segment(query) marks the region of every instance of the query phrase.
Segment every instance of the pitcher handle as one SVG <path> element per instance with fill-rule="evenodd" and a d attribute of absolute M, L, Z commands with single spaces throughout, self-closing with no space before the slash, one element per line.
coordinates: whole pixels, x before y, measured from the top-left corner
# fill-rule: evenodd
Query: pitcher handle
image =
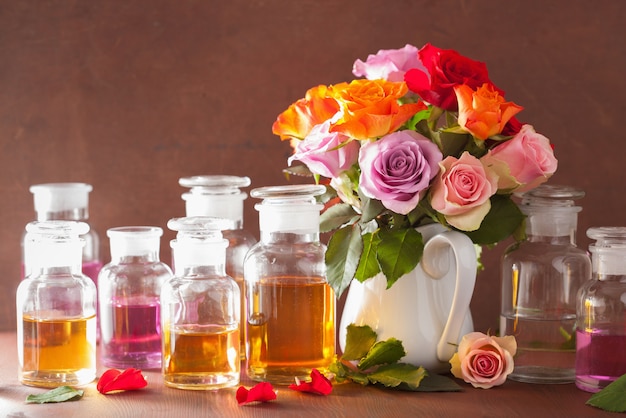
<path fill-rule="evenodd" d="M 440 339 L 437 345 L 437 356 L 439 361 L 446 362 L 453 356 L 457 349 L 456 345 L 459 340 L 462 326 L 471 301 L 476 279 L 477 267 L 477 257 L 473 242 L 466 235 L 456 231 L 446 231 L 436 235 L 426 242 L 421 263 L 425 272 L 434 279 L 440 279 L 448 272 L 451 263 L 445 257 L 437 256 L 451 247 L 456 263 L 456 270 L 454 294 L 449 315 Z"/>

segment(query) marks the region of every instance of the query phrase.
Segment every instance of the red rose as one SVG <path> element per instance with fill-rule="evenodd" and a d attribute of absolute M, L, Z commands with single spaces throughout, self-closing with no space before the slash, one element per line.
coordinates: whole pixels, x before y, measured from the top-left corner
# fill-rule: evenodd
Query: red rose
<path fill-rule="evenodd" d="M 433 105 L 447 110 L 454 111 L 458 109 L 457 100 L 454 91 L 454 85 L 466 85 L 474 90 L 486 83 L 493 85 L 489 79 L 486 64 L 463 56 L 453 50 L 443 50 L 428 44 L 417 52 L 424 66 L 428 70 L 428 74 L 418 69 L 408 70 L 405 75 L 405 81 L 409 89 L 417 94 L 425 101 Z M 505 92 L 494 86 L 494 87 L 503 97 Z"/>

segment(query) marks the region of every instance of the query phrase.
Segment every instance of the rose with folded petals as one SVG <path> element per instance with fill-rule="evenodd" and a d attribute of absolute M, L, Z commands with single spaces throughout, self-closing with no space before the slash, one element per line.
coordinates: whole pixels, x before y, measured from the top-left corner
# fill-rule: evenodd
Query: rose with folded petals
<path fill-rule="evenodd" d="M 438 171 L 438 164 L 442 158 L 442 154 L 437 146 L 417 132 L 405 130 L 386 135 L 378 141 L 366 142 L 361 146 L 359 157 L 359 164 L 361 171 L 359 183 L 363 193 L 368 197 L 380 200 L 384 207 L 397 213 L 405 215 L 415 208 L 420 200 L 427 190 L 431 181 L 436 175 Z"/>
<path fill-rule="evenodd" d="M 328 96 L 328 86 L 320 85 L 310 89 L 306 93 L 305 98 L 300 99 L 294 103 L 286 110 L 278 116 L 272 127 L 273 133 L 280 136 L 281 140 L 294 139 L 302 139 L 306 137 L 315 126 L 333 117 L 339 109 L 338 103 L 332 98 Z"/>
<path fill-rule="evenodd" d="M 294 160 L 298 160 L 304 163 L 312 173 L 331 178 L 339 176 L 343 171 L 348 170 L 351 166 L 357 162 L 359 150 L 359 143 L 342 134 L 335 132 L 329 132 L 330 122 L 327 121 L 322 124 L 316 125 L 306 137 L 301 141 L 297 141 L 294 154 L 287 160 L 290 165 Z"/>
<path fill-rule="evenodd" d="M 471 88 L 465 85 L 460 85 L 453 87 L 457 98 L 459 111 L 458 118 L 459 126 L 470 133 L 475 137 L 481 140 L 485 140 L 490 137 L 501 133 L 511 118 L 516 114 L 520 112 L 523 108 L 512 102 L 505 102 L 505 98 L 498 93 L 492 85 L 485 83 L 475 91 Z"/>
<path fill-rule="evenodd" d="M 452 374 L 477 388 L 486 389 L 503 384 L 509 374 L 513 371 L 514 365 L 513 357 L 516 353 L 518 347 L 514 336 L 499 337 L 489 336 L 479 332 L 472 332 L 463 337 L 456 352 L 450 360 Z"/>
<path fill-rule="evenodd" d="M 481 158 L 482 163 L 489 167 L 499 175 L 498 186 L 499 190 L 509 193 L 513 191 L 520 192 L 528 191 L 547 181 L 556 171 L 558 164 L 548 138 L 536 132 L 531 125 L 525 124 L 518 133 L 510 140 L 497 145 Z"/>
<path fill-rule="evenodd" d="M 427 109 L 423 102 L 401 104 L 397 101 L 409 92 L 404 82 L 388 82 L 384 80 L 375 80 L 357 79 L 349 83 L 341 83 L 330 87 L 330 92 L 340 106 L 340 116 L 331 125 L 330 131 L 341 133 L 355 139 L 364 140 L 381 137 L 397 130 L 406 122 L 419 111 Z"/>
<path fill-rule="evenodd" d="M 494 172 L 485 168 L 479 159 L 465 151 L 459 159 L 449 155 L 439 164 L 440 168 L 439 173 L 434 182 L 430 202 L 433 209 L 443 214 L 447 222 L 454 227 L 462 231 L 473 231 L 478 229 L 491 207 L 490 197 L 496 193 L 498 177 Z"/>
<path fill-rule="evenodd" d="M 489 79 L 486 64 L 470 59 L 461 55 L 455 50 L 445 50 L 426 44 L 418 53 L 423 66 L 428 70 L 426 72 L 420 69 L 411 69 L 406 72 L 404 79 L 410 90 L 416 93 L 426 102 L 446 110 L 454 111 L 458 109 L 456 96 L 453 88 L 458 85 L 466 85 L 473 89 L 477 88 L 486 83 L 493 84 Z M 505 95 L 502 91 L 494 87 L 500 94 Z"/>
<path fill-rule="evenodd" d="M 370 80 L 379 79 L 383 79 L 389 81 L 400 82 L 404 81 L 404 75 L 407 70 L 414 68 L 420 69 L 426 71 L 418 57 L 418 49 L 414 46 L 407 44 L 404 48 L 398 49 L 393 49 L 379 50 L 378 53 L 369 55 L 365 62 L 359 59 L 356 60 L 353 66 L 353 75 L 360 77 L 364 77 Z"/>

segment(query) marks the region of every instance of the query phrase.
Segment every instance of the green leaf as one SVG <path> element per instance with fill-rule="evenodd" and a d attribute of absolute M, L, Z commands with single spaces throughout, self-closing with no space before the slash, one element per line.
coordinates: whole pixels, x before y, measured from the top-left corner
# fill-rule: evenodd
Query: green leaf
<path fill-rule="evenodd" d="M 400 229 L 381 229 L 380 234 L 380 241 L 377 248 L 377 259 L 383 273 L 387 280 L 387 288 L 390 288 L 399 278 L 413 270 L 417 265 L 421 259 L 424 245 L 421 234 L 413 228 L 402 228 Z"/>
<path fill-rule="evenodd" d="M 474 243 L 481 245 L 490 245 L 502 241 L 514 233 L 525 218 L 523 214 L 515 203 L 506 195 L 495 195 L 491 197 L 491 209 L 484 219 L 479 230 L 466 233 Z"/>
<path fill-rule="evenodd" d="M 357 367 L 361 370 L 366 370 L 375 366 L 395 363 L 407 354 L 406 353 L 403 347 L 402 342 L 394 338 L 389 338 L 388 340 L 376 342 L 371 348 L 365 357 L 362 358 Z"/>
<path fill-rule="evenodd" d="M 611 412 L 626 412 L 626 373 L 600 391 L 591 396 L 591 398 L 585 403 L 587 404 Z"/>
<path fill-rule="evenodd" d="M 343 292 L 349 285 L 355 274 L 363 247 L 363 243 L 362 239 L 360 225 L 354 224 L 339 228 L 330 238 L 325 256 L 328 282 L 334 290 L 337 298 L 339 298 Z"/>
<path fill-rule="evenodd" d="M 377 338 L 377 334 L 371 327 L 366 325 L 362 326 L 357 326 L 351 323 L 347 328 L 345 349 L 341 359 L 346 360 L 358 360 L 366 356 L 367 354 L 376 342 Z"/>
<path fill-rule="evenodd" d="M 67 386 L 61 386 L 41 394 L 33 395 L 29 395 L 26 400 L 26 403 L 35 403 L 39 404 L 48 403 L 55 403 L 76 400 L 80 399 L 83 395 L 83 390 L 77 390 L 71 387 Z"/>
<path fill-rule="evenodd" d="M 419 387 L 422 380 L 427 375 L 426 370 L 422 367 L 418 367 L 408 364 L 398 363 L 400 364 L 389 364 L 378 368 L 375 372 L 368 374 L 368 379 L 373 383 L 380 383 L 387 387 L 396 387 L 403 384 L 412 389 Z"/>
<path fill-rule="evenodd" d="M 339 203 L 331 206 L 320 215 L 320 232 L 329 232 L 338 228 L 346 224 L 354 223 L 355 220 L 358 219 L 358 215 L 351 206 L 345 203 Z"/>
<path fill-rule="evenodd" d="M 374 276 L 380 272 L 380 267 L 377 258 L 377 248 L 380 240 L 378 234 L 370 233 L 362 235 L 363 244 L 363 248 L 356 273 L 354 278 L 361 282 L 362 282 Z"/>
<path fill-rule="evenodd" d="M 398 388 L 404 390 L 408 390 L 422 392 L 458 392 L 463 389 L 452 379 L 448 377 L 436 374 L 428 374 L 420 383 L 418 387 L 414 388 L 409 387 L 401 384 Z"/>
<path fill-rule="evenodd" d="M 379 200 L 372 199 L 362 194 L 360 187 L 358 193 L 361 204 L 362 222 L 366 223 L 374 219 L 386 210 L 386 209 Z"/>
<path fill-rule="evenodd" d="M 470 141 L 472 137 L 464 131 L 464 133 L 460 133 L 449 131 L 441 131 L 439 134 L 439 138 L 441 146 L 441 150 L 445 156 L 451 156 L 460 157 L 467 145 Z"/>
<path fill-rule="evenodd" d="M 313 173 L 310 170 L 306 165 L 298 165 L 290 167 L 289 167 L 282 170 L 287 180 L 289 180 L 291 175 L 295 176 L 304 177 L 313 177 Z"/>

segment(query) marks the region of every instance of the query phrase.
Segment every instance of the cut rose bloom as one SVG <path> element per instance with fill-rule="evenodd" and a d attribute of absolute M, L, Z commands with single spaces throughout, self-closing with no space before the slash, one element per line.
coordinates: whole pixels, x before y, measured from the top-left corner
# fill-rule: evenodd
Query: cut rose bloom
<path fill-rule="evenodd" d="M 456 352 L 450 360 L 452 374 L 475 387 L 486 389 L 503 384 L 509 374 L 513 371 L 514 365 L 513 357 L 517 350 L 517 344 L 514 336 L 496 337 L 489 336 L 479 332 L 472 332 L 463 337 Z"/>
<path fill-rule="evenodd" d="M 339 109 L 338 103 L 332 98 L 328 96 L 328 86 L 320 85 L 310 89 L 306 93 L 305 98 L 300 99 L 294 103 L 286 110 L 278 116 L 272 127 L 273 133 L 280 136 L 281 140 L 294 139 L 304 139 L 315 126 L 333 117 Z"/>
<path fill-rule="evenodd" d="M 243 405 L 254 402 L 266 402 L 271 401 L 276 399 L 276 393 L 274 392 L 273 387 L 270 382 L 260 382 L 248 390 L 243 386 L 239 387 L 236 393 L 236 398 L 239 405 Z"/>
<path fill-rule="evenodd" d="M 353 66 L 353 75 L 360 77 L 364 77 L 370 80 L 379 79 L 383 79 L 389 81 L 400 82 L 404 81 L 404 75 L 407 70 L 415 68 L 426 71 L 418 57 L 418 49 L 414 46 L 407 44 L 404 48 L 396 49 L 379 50 L 376 55 L 370 54 L 365 62 L 361 60 L 357 59 Z"/>
<path fill-rule="evenodd" d="M 432 208 L 444 215 L 447 222 L 454 227 L 463 231 L 476 231 L 491 208 L 490 197 L 496 193 L 498 177 L 492 170 L 485 169 L 480 160 L 465 151 L 459 159 L 451 156 L 446 157 L 440 164 L 440 173 L 436 178 L 432 188 L 431 203 Z"/>
<path fill-rule="evenodd" d="M 359 143 L 342 134 L 335 132 L 329 132 L 330 122 L 327 121 L 322 124 L 315 126 L 303 141 L 296 141 L 295 153 L 287 160 L 290 165 L 294 160 L 298 160 L 304 163 L 312 173 L 331 178 L 339 176 L 341 172 L 348 170 L 351 166 L 357 162 L 359 150 Z"/>
<path fill-rule="evenodd" d="M 548 138 L 536 132 L 531 125 L 525 124 L 518 133 L 510 140 L 496 146 L 481 158 L 481 162 L 496 172 L 499 176 L 498 187 L 500 191 L 509 193 L 513 191 L 520 192 L 528 191 L 547 181 L 556 171 L 558 164 Z"/>
<path fill-rule="evenodd" d="M 363 140 L 381 137 L 397 130 L 408 120 L 419 111 L 427 109 L 423 102 L 415 103 L 399 104 L 398 99 L 402 98 L 408 91 L 406 84 L 402 82 L 389 82 L 382 80 L 372 80 L 360 79 L 347 83 L 342 83 L 330 87 L 332 95 L 337 101 L 341 109 L 341 114 L 331 126 L 330 132 L 340 132 L 355 139 Z"/>
<path fill-rule="evenodd" d="M 505 102 L 505 98 L 497 92 L 491 84 L 484 84 L 475 91 L 471 88 L 465 85 L 460 85 L 453 87 L 458 101 L 459 112 L 458 119 L 459 126 L 468 131 L 475 137 L 481 140 L 485 140 L 490 137 L 501 133 L 510 119 L 516 114 L 520 112 L 523 108 L 512 102 Z"/>
<path fill-rule="evenodd" d="M 359 164 L 361 171 L 359 183 L 363 193 L 368 197 L 380 200 L 385 208 L 403 215 L 407 214 L 414 209 L 428 188 L 431 180 L 435 177 L 438 171 L 438 164 L 443 157 L 437 146 L 419 133 L 413 131 L 403 130 L 385 136 L 378 141 L 366 142 L 361 146 L 359 157 Z"/>
<path fill-rule="evenodd" d="M 296 383 L 288 385 L 290 389 L 302 392 L 306 392 L 321 395 L 327 395 L 331 394 L 332 390 L 332 382 L 323 375 L 316 369 L 312 369 L 310 374 L 311 380 L 310 382 L 301 382 L 296 376 Z"/>
<path fill-rule="evenodd" d="M 133 368 L 130 368 L 122 371 L 114 369 L 110 369 L 104 372 L 98 381 L 97 385 L 97 389 L 100 393 L 105 394 L 114 391 L 124 391 L 140 389 L 148 385 L 145 378 L 142 374 L 141 370 Z"/>
<path fill-rule="evenodd" d="M 494 84 L 489 80 L 486 64 L 465 57 L 453 50 L 445 50 L 426 44 L 419 52 L 419 58 L 428 72 L 417 69 L 408 70 L 405 76 L 405 80 L 410 90 L 416 93 L 425 101 L 433 105 L 447 110 L 454 111 L 458 109 L 456 97 L 453 88 L 457 85 L 466 85 L 473 89 L 477 88 L 485 83 Z M 503 91 L 496 88 L 503 96 Z"/>

